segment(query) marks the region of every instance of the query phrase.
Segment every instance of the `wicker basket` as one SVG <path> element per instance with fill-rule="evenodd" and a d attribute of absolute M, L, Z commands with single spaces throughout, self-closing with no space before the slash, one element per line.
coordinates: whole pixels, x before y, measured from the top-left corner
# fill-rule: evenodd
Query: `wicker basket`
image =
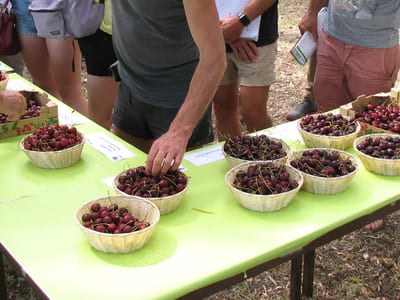
<path fill-rule="evenodd" d="M 159 210 L 161 215 L 165 215 L 172 212 L 178 208 L 181 204 L 184 199 L 184 197 L 188 190 L 189 186 L 189 180 L 188 176 L 186 186 L 183 190 L 173 195 L 165 197 L 141 197 L 133 195 L 130 195 L 122 191 L 117 188 L 118 184 L 118 180 L 119 176 L 123 175 L 127 171 L 123 171 L 116 176 L 113 181 L 113 187 L 119 194 L 138 199 L 145 199 L 150 201 L 157 206 Z"/>
<path fill-rule="evenodd" d="M 41 168 L 49 169 L 53 169 L 66 168 L 71 166 L 77 163 L 80 159 L 81 155 L 84 145 L 84 137 L 81 143 L 69 148 L 63 150 L 46 152 L 26 150 L 24 147 L 24 138 L 20 143 L 20 147 L 32 162 L 32 163 Z"/>
<path fill-rule="evenodd" d="M 297 120 L 297 128 L 301 136 L 306 147 L 311 148 L 332 148 L 342 150 L 344 150 L 352 146 L 354 141 L 358 136 L 361 129 L 360 125 L 357 121 L 356 131 L 350 134 L 342 136 L 331 136 L 314 134 L 306 131 L 301 128 L 301 124 L 302 118 Z M 314 116 L 316 115 L 311 115 Z"/>
<path fill-rule="evenodd" d="M 157 207 L 152 203 L 150 201 L 134 199 L 130 197 L 122 196 L 109 196 L 105 197 L 99 198 L 84 204 L 78 209 L 75 215 L 75 221 L 83 234 L 93 248 L 100 251 L 108 253 L 128 253 L 139 249 L 148 243 L 157 224 L 160 218 L 160 213 Z M 96 202 L 102 205 L 107 205 L 116 204 L 120 207 L 125 206 L 136 217 L 140 220 L 150 223 L 150 226 L 142 230 L 129 233 L 117 234 L 103 233 L 87 228 L 82 225 L 82 215 L 90 212 L 90 206 Z"/>
<path fill-rule="evenodd" d="M 221 149 L 229 168 L 230 169 L 234 167 L 243 163 L 250 162 L 263 162 L 272 161 L 272 160 L 255 161 L 251 161 L 238 158 L 232 156 L 228 154 L 224 151 L 224 144 L 222 144 Z M 276 161 L 281 163 L 285 163 L 287 159 L 287 158 L 291 152 L 291 148 L 290 147 L 286 142 L 281 139 L 270 137 L 268 138 L 271 139 L 278 141 L 282 143 L 282 148 L 286 153 L 286 155 L 278 159 L 274 160 L 273 161 Z"/>
<path fill-rule="evenodd" d="M 366 170 L 378 174 L 392 176 L 400 175 L 400 159 L 385 159 L 373 157 L 366 154 L 358 150 L 356 146 L 360 143 L 364 141 L 368 137 L 372 137 L 372 138 L 389 136 L 394 137 L 399 137 L 399 135 L 393 134 L 375 133 L 377 134 L 370 134 L 357 138 L 354 142 L 354 149 Z"/>
<path fill-rule="evenodd" d="M 357 159 L 351 154 L 341 150 L 335 149 L 321 148 L 317 148 L 319 149 L 329 151 L 337 151 L 339 154 L 341 160 L 350 159 L 355 167 L 354 171 L 346 175 L 338 177 L 321 177 L 308 174 L 304 172 L 300 171 L 304 178 L 304 182 L 302 188 L 304 190 L 310 192 L 314 194 L 325 195 L 330 195 L 339 193 L 347 189 L 351 183 L 353 178 L 359 170 L 359 165 Z M 302 156 L 304 151 L 314 150 L 312 149 L 303 149 L 305 150 L 296 151 L 291 154 L 288 159 L 286 164 L 290 164 L 293 159 L 297 159 Z"/>
<path fill-rule="evenodd" d="M 279 162 L 272 162 L 273 164 L 284 165 L 291 178 L 297 181 L 299 185 L 294 189 L 284 193 L 268 195 L 252 194 L 244 192 L 234 187 L 233 183 L 237 173 L 242 170 L 246 171 L 249 166 L 258 164 L 256 162 L 247 162 L 234 167 L 227 172 L 225 176 L 225 182 L 231 191 L 236 202 L 243 207 L 253 211 L 266 212 L 277 211 L 289 205 L 299 191 L 303 183 L 303 177 L 300 172 L 292 167 Z"/>
<path fill-rule="evenodd" d="M 7 78 L 4 80 L 0 81 L 0 91 L 2 91 L 6 90 L 9 80 L 9 75 L 5 73 L 1 73 Z"/>

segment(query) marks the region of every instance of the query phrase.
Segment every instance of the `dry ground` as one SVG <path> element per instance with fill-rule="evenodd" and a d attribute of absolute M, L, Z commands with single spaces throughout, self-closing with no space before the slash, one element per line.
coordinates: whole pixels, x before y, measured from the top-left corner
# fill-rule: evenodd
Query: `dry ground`
<path fill-rule="evenodd" d="M 400 299 L 400 213 L 395 213 L 388 217 L 385 229 L 377 233 L 371 233 L 360 230 L 332 242 L 317 250 L 315 270 L 314 299 L 374 299 L 385 300 Z M 280 35 L 276 71 L 277 81 L 272 87 L 268 105 L 270 114 L 275 125 L 285 122 L 285 114 L 302 99 L 304 93 L 306 73 L 306 68 L 296 64 L 289 54 L 289 50 L 298 37 L 297 23 L 305 10 L 308 1 L 298 1 L 280 0 Z M 237 299 L 287 299 L 289 294 L 289 280 L 290 264 L 286 263 L 213 295 L 206 300 Z M 23 278 L 19 276 L 12 267 L 6 261 L 7 271 L 7 279 L 10 295 L 9 299 L 39 299 Z M 85 78 L 85 73 L 83 72 L 82 81 L 84 86 Z"/>

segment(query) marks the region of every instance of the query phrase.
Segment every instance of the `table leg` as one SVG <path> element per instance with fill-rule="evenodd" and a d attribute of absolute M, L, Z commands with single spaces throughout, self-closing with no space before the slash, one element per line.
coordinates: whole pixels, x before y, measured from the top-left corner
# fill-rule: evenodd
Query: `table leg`
<path fill-rule="evenodd" d="M 312 298 L 313 294 L 314 269 L 315 257 L 315 249 L 304 253 L 303 275 L 303 284 L 302 282 L 303 295 L 307 297 L 308 298 Z"/>
<path fill-rule="evenodd" d="M 7 292 L 6 283 L 5 272 L 5 268 L 4 257 L 2 253 L 0 251 L 0 299 L 7 299 Z"/>
<path fill-rule="evenodd" d="M 291 274 L 290 295 L 290 299 L 293 300 L 297 299 L 301 299 L 301 285 L 302 265 L 302 255 L 299 255 L 291 260 Z"/>

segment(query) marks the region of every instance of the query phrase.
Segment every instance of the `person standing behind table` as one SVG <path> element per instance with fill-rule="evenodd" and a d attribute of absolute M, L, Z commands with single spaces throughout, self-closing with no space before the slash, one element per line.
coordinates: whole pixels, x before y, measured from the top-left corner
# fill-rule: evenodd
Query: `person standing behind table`
<path fill-rule="evenodd" d="M 12 0 L 13 5 L 17 20 L 17 32 L 18 30 L 21 46 L 21 51 L 28 70 L 35 84 L 50 94 L 59 99 L 69 106 L 83 114 L 87 115 L 87 101 L 83 96 L 81 82 L 81 57 L 78 44 L 73 38 L 67 35 L 58 39 L 54 38 L 45 38 L 38 35 L 38 32 L 31 13 L 29 10 L 29 4 L 42 0 Z"/>
<path fill-rule="evenodd" d="M 21 76 L 24 76 L 24 71 L 25 65 L 21 52 L 18 53 L 13 55 L 0 55 L 0 61 L 1 61 L 9 66 L 17 73 Z"/>
<path fill-rule="evenodd" d="M 318 109 L 314 94 L 313 87 L 315 75 L 315 71 L 317 62 L 317 56 L 315 51 L 314 53 L 310 58 L 308 63 L 306 92 L 302 101 L 285 116 L 288 121 L 292 121 L 297 119 L 308 114 L 317 112 Z M 307 25 L 305 22 L 311 20 L 303 17 L 300 21 L 298 25 L 301 34 L 304 34 L 305 30 L 303 29 L 307 27 Z M 326 7 L 328 5 L 328 1 L 323 1 L 322 7 Z"/>
<path fill-rule="evenodd" d="M 400 0 L 355 1 L 329 0 L 327 14 L 320 33 L 317 49 L 317 62 L 314 84 L 314 91 L 320 112 L 324 112 L 336 108 L 342 105 L 354 100 L 361 95 L 367 95 L 389 91 L 395 82 L 400 66 L 399 30 L 400 26 Z M 319 0 L 312 0 L 308 11 L 305 17 L 311 19 L 308 26 L 305 30 L 311 30 L 316 37 L 317 15 L 323 1 Z"/>
<path fill-rule="evenodd" d="M 9 66 L 17 73 L 22 76 L 24 76 L 24 70 L 25 64 L 23 60 L 21 52 L 11 55 L 0 55 L 0 61 L 1 61 Z M 7 9 L 12 11 L 14 10 L 11 2 L 9 2 L 7 8 Z M 5 2 L 5 0 L 0 0 L 0 5 L 3 6 Z"/>
<path fill-rule="evenodd" d="M 213 101 L 213 106 L 216 119 L 216 127 L 219 140 L 224 140 L 231 136 L 241 135 L 242 130 L 238 114 L 239 103 L 243 120 L 249 132 L 265 129 L 273 125 L 267 111 L 267 104 L 270 86 L 275 80 L 274 68 L 277 51 L 278 27 L 278 1 L 272 0 L 267 1 L 257 0 L 251 0 L 241 12 L 245 17 L 234 16 L 221 20 L 221 27 L 227 47 L 227 68 Z M 249 23 L 261 14 L 261 21 L 259 33 L 259 38 L 257 42 L 240 38 L 243 31 Z"/>
<path fill-rule="evenodd" d="M 83 57 L 85 58 L 87 71 L 87 86 L 86 84 L 88 99 L 88 117 L 100 125 L 107 129 L 111 129 L 111 115 L 113 107 L 118 91 L 119 83 L 115 81 L 109 69 L 110 65 L 117 60 L 113 47 L 112 38 L 112 27 L 111 0 L 105 0 L 104 5 L 104 17 L 96 33 L 87 37 L 79 38 L 78 41 Z"/>
<path fill-rule="evenodd" d="M 166 173 L 169 169 L 176 170 L 181 162 L 185 150 L 214 141 L 212 129 L 210 103 L 225 69 L 225 54 L 223 38 L 219 26 L 219 22 L 214 0 L 185 0 L 181 1 L 171 0 L 150 0 L 145 1 L 127 0 L 112 2 L 114 47 L 119 63 L 118 71 L 122 81 L 112 116 L 112 131 L 148 154 L 145 171 L 154 175 Z"/>
<path fill-rule="evenodd" d="M 400 50 L 399 39 L 400 17 L 400 0 L 357 1 L 329 0 L 327 15 L 320 34 L 317 49 L 317 60 L 316 73 L 314 83 L 314 92 L 320 111 L 324 112 L 354 100 L 361 95 L 369 95 L 390 90 L 396 79 L 400 65 Z M 322 4 L 322 0 L 312 0 L 305 17 L 310 18 L 309 25 L 305 30 L 309 30 L 316 36 L 317 14 Z M 365 229 L 371 231 L 376 231 L 384 227 L 384 220 L 380 219 L 367 225 Z"/>
<path fill-rule="evenodd" d="M 0 91 L 0 113 L 7 115 L 8 115 L 8 121 L 12 121 L 17 119 L 25 113 L 27 106 L 27 102 L 25 97 L 20 93 L 17 91 L 8 90 L 4 91 Z"/>

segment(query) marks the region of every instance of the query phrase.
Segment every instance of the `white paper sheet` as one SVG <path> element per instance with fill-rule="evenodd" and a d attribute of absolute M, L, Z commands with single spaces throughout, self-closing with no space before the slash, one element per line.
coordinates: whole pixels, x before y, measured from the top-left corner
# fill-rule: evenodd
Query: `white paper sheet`
<path fill-rule="evenodd" d="M 236 16 L 247 4 L 251 0 L 217 0 L 215 1 L 220 20 L 221 19 L 232 16 Z M 251 40 L 258 41 L 259 34 L 259 30 L 261 19 L 260 15 L 251 22 L 249 26 L 245 27 L 242 33 L 241 37 L 245 39 L 249 39 Z"/>
<path fill-rule="evenodd" d="M 101 132 L 96 132 L 98 133 L 93 133 L 85 135 L 86 142 L 95 148 L 102 153 L 108 158 L 113 161 L 116 161 L 136 156 L 136 154 L 127 149 L 123 144 L 113 139 L 105 134 Z"/>
<path fill-rule="evenodd" d="M 188 161 L 197 166 L 204 165 L 219 160 L 224 159 L 224 157 L 221 151 L 221 145 L 217 145 L 217 146 L 209 148 L 204 149 L 199 151 L 196 151 L 184 156 L 184 159 L 188 160 Z"/>

